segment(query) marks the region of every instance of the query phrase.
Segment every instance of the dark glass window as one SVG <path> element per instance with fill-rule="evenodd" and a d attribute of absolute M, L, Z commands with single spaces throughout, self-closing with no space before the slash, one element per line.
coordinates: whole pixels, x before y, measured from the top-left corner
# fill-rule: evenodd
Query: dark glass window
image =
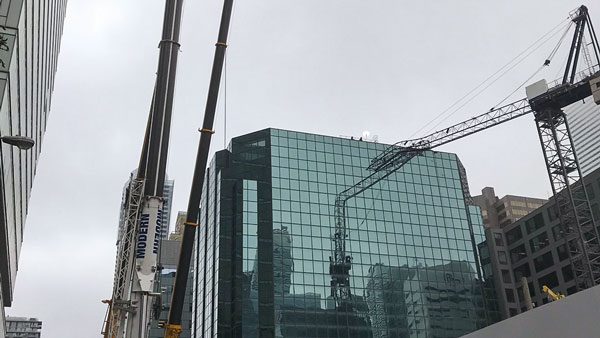
<path fill-rule="evenodd" d="M 515 228 L 507 232 L 506 233 L 507 244 L 510 245 L 514 243 L 523 238 L 523 236 L 520 225 L 515 227 Z"/>
<path fill-rule="evenodd" d="M 577 290 L 576 286 L 574 286 L 567 289 L 567 295 L 571 295 L 577 292 Z"/>
<path fill-rule="evenodd" d="M 513 270 L 515 276 L 515 280 L 520 281 L 522 277 L 530 277 L 531 275 L 531 273 L 529 263 L 526 263 L 518 267 Z"/>
<path fill-rule="evenodd" d="M 510 271 L 502 269 L 501 271 L 502 275 L 503 282 L 506 283 L 511 283 Z"/>
<path fill-rule="evenodd" d="M 528 235 L 529 234 L 543 227 L 544 225 L 543 213 L 538 213 L 538 214 L 534 216 L 530 219 L 525 222 L 525 223 Z"/>
<path fill-rule="evenodd" d="M 511 262 L 515 263 L 521 260 L 522 259 L 527 257 L 527 253 L 525 247 L 526 246 L 522 244 L 510 250 Z"/>
<path fill-rule="evenodd" d="M 587 184 L 585 187 L 585 189 L 587 193 L 588 197 L 590 200 L 595 198 L 595 192 L 593 187 L 592 184 Z"/>
<path fill-rule="evenodd" d="M 504 246 L 504 242 L 501 233 L 493 233 L 496 246 Z"/>
<path fill-rule="evenodd" d="M 535 268 L 536 272 L 539 272 L 547 268 L 551 267 L 554 263 L 551 250 L 548 252 L 535 258 L 534 261 Z"/>
<path fill-rule="evenodd" d="M 506 298 L 508 302 L 514 303 L 515 302 L 515 298 L 514 293 L 512 289 L 505 289 Z"/>
<path fill-rule="evenodd" d="M 509 308 L 509 312 L 511 317 L 516 316 L 518 314 L 518 310 L 515 308 Z"/>
<path fill-rule="evenodd" d="M 555 241 L 557 241 L 562 238 L 563 238 L 563 231 L 561 225 L 559 224 L 560 225 L 555 225 L 552 229 L 553 236 Z"/>
<path fill-rule="evenodd" d="M 557 206 L 554 204 L 548 208 L 547 211 L 548 218 L 550 222 L 551 222 L 559 218 L 559 212 Z"/>
<path fill-rule="evenodd" d="M 533 297 L 536 295 L 536 288 L 535 290 L 533 282 L 529 282 L 528 285 L 528 287 L 530 291 L 530 296 Z"/>
<path fill-rule="evenodd" d="M 498 251 L 498 259 L 499 263 L 503 264 L 507 264 L 507 259 L 506 252 L 504 251 Z"/>
<path fill-rule="evenodd" d="M 557 247 L 557 252 L 559 260 L 562 261 L 568 258 L 568 254 L 566 246 L 566 244 L 563 244 Z"/>
<path fill-rule="evenodd" d="M 592 215 L 595 221 L 597 226 L 599 222 L 597 221 L 600 221 L 600 209 L 597 203 L 593 203 L 592 205 L 591 203 L 591 209 Z"/>
<path fill-rule="evenodd" d="M 545 285 L 551 289 L 557 287 L 559 284 L 558 278 L 556 272 L 552 272 L 538 279 L 538 283 L 541 289 L 544 285 Z"/>
<path fill-rule="evenodd" d="M 574 278 L 573 270 L 571 265 L 568 265 L 562 268 L 563 279 L 565 283 L 566 282 L 573 280 Z"/>
<path fill-rule="evenodd" d="M 532 253 L 544 248 L 549 245 L 549 239 L 547 233 L 548 232 L 543 232 L 543 233 L 533 238 L 529 241 L 530 243 L 530 248 Z"/>

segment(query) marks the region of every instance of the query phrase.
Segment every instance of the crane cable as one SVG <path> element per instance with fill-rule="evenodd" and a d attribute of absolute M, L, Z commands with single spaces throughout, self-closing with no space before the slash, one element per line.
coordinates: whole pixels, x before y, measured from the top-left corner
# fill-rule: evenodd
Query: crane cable
<path fill-rule="evenodd" d="M 467 104 L 470 102 L 482 92 L 527 58 L 540 47 L 546 43 L 558 33 L 557 28 L 561 28 L 569 18 L 567 18 L 554 27 L 524 50 L 502 67 L 446 109 L 427 124 L 414 133 L 408 138 L 411 138 L 453 107 L 457 105 L 461 101 L 470 95 L 495 76 L 501 72 L 500 76 L 487 85 L 474 96 L 461 105 L 450 114 L 435 125 L 429 129 L 428 133 Z M 492 110 L 506 100 L 535 76 L 545 67 L 550 65 L 551 61 L 556 54 L 566 35 L 574 23 L 570 21 L 563 33 L 557 44 L 541 66 L 519 86 L 505 98 L 492 108 Z M 358 230 L 363 226 L 370 214 L 374 209 L 375 200 L 381 195 L 382 189 L 378 189 L 378 196 L 374 197 L 370 207 L 365 214 L 360 223 L 354 230 Z M 525 53 L 528 53 L 519 61 L 505 70 L 504 69 L 510 65 Z M 351 233 L 352 229 L 348 229 L 347 236 Z M 539 43 L 538 47 L 532 48 Z M 384 180 L 389 184 L 388 180 Z"/>
<path fill-rule="evenodd" d="M 564 39 L 568 32 L 572 26 L 573 22 L 571 20 L 569 24 L 563 34 L 554 48 L 541 66 L 530 76 L 509 94 L 503 99 L 491 108 L 490 110 L 494 110 L 512 96 L 516 92 L 524 86 L 545 67 L 549 66 L 552 60 L 556 54 Z"/>
<path fill-rule="evenodd" d="M 482 93 L 483 91 L 503 77 L 509 71 L 526 59 L 530 55 L 542 45 L 559 32 L 564 25 L 571 18 L 567 17 L 554 27 L 535 41 L 525 49 L 512 59 L 466 94 L 460 98 L 430 121 L 424 125 L 410 136 L 409 139 L 411 139 L 434 122 L 435 121 L 460 103 L 483 86 L 497 75 L 500 74 L 497 78 L 487 85 L 461 105 L 455 109 L 443 119 L 430 128 L 426 134 L 430 132 L 455 113 Z M 523 56 L 525 53 L 524 57 L 514 65 L 510 65 Z M 571 27 L 572 22 L 567 26 Z M 531 48 L 534 50 L 530 52 Z"/>

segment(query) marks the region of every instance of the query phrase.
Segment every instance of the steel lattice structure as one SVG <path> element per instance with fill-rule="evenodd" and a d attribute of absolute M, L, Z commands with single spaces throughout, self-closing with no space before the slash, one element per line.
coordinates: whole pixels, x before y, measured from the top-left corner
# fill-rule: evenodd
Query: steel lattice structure
<path fill-rule="evenodd" d="M 401 168 L 413 158 L 423 152 L 517 118 L 533 112 L 526 99 L 521 99 L 472 118 L 466 121 L 462 122 L 420 138 L 399 142 L 389 147 L 372 161 L 368 169 L 374 172 L 354 185 L 343 191 L 336 196 L 334 212 L 335 221 L 334 246 L 334 256 L 330 259 L 331 295 L 336 301 L 338 308 L 350 306 L 346 301 L 351 297 L 349 275 L 352 258 L 346 252 L 347 227 L 345 214 L 346 204 L 349 199 L 358 195 Z"/>
<path fill-rule="evenodd" d="M 567 120 L 562 108 L 592 95 L 592 88 L 600 87 L 600 72 L 596 70 L 600 64 L 600 49 L 588 11 L 584 5 L 570 15 L 576 26 L 562 82 L 551 88 L 545 87 L 545 91 L 532 98 L 519 100 L 499 108 L 493 108 L 488 112 L 423 137 L 399 142 L 391 146 L 374 159 L 368 168 L 374 172 L 349 188 L 338 194 L 335 201 L 335 212 L 334 257 L 330 258 L 331 294 L 340 309 L 348 306 L 347 300 L 351 297 L 349 273 L 352 259 L 346 252 L 347 227 L 345 217 L 346 202 L 351 198 L 356 196 L 399 169 L 414 157 L 425 151 L 498 125 L 535 111 L 535 120 L 551 183 L 576 280 L 578 290 L 600 284 L 600 246 L 598 232 L 594 221 L 568 126 Z M 579 53 L 583 50 L 585 61 L 590 62 L 590 55 L 586 49 L 590 46 L 597 61 L 576 81 L 578 63 Z M 586 28 L 591 42 L 583 47 Z"/>
<path fill-rule="evenodd" d="M 568 127 L 567 118 L 562 110 L 554 108 L 549 108 L 535 113 L 535 119 L 540 140 L 542 146 L 554 197 L 558 210 L 564 237 L 567 243 L 569 257 L 573 267 L 577 288 L 581 290 L 600 284 L 600 249 L 598 232 L 593 219 L 587 193 L 582 180 L 582 175 Z"/>
<path fill-rule="evenodd" d="M 105 330 L 105 337 L 118 338 L 123 336 L 125 325 L 126 315 L 133 310 L 129 301 L 129 296 L 134 265 L 133 250 L 139 217 L 140 211 L 142 206 L 144 183 L 142 180 L 132 179 L 128 189 L 127 207 L 126 211 L 125 228 L 120 239 L 120 244 L 115 265 L 115 277 L 111 302 Z"/>

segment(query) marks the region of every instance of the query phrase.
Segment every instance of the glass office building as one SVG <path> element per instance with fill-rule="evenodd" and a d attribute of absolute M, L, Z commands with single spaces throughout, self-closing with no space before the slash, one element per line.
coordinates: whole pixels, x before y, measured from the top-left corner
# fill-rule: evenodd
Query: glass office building
<path fill-rule="evenodd" d="M 28 150 L 21 150 L 4 142 L 0 143 L 0 305 L 0 313 L 0 337 L 4 337 L 4 306 L 11 306 L 18 262 L 29 203 L 29 199 L 50 107 L 66 5 L 67 0 L 48 0 L 44 1 L 26 0 L 0 1 L 0 137 L 13 136 L 23 136 L 31 138 L 35 141 L 34 147 Z"/>
<path fill-rule="evenodd" d="M 346 212 L 347 235 L 346 250 L 351 259 L 350 294 L 342 305 L 332 295 L 330 259 L 333 254 L 335 196 L 370 173 L 366 169 L 371 159 L 389 146 L 383 144 L 273 129 L 267 129 L 232 139 L 228 149 L 216 153 L 207 171 L 200 210 L 200 220 L 196 239 L 193 318 L 196 337 L 457 337 L 487 325 L 497 317 L 494 299 L 486 299 L 475 246 L 484 240 L 480 209 L 472 205 L 462 167 L 456 155 L 438 152 L 426 152 L 366 191 L 348 201 Z"/>

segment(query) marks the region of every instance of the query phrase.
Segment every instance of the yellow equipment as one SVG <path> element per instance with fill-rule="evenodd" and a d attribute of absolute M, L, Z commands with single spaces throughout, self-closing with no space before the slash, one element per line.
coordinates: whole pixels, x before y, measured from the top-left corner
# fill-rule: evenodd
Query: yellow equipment
<path fill-rule="evenodd" d="M 544 292 L 548 295 L 548 297 L 554 301 L 565 298 L 565 295 L 561 295 L 563 294 L 553 292 L 552 290 L 545 285 L 543 285 L 542 290 Z"/>

